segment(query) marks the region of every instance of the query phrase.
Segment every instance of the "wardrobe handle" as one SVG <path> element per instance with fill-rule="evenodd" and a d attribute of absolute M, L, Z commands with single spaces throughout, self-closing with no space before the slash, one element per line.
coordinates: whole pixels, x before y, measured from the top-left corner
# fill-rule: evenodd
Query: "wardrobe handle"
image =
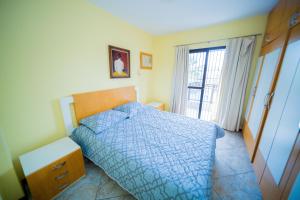
<path fill-rule="evenodd" d="M 269 95 L 268 104 L 268 109 L 270 109 L 271 105 L 271 101 L 274 95 L 274 92 L 273 92 Z"/>
<path fill-rule="evenodd" d="M 255 97 L 257 89 L 257 87 L 256 85 L 253 89 L 252 96 Z"/>
<path fill-rule="evenodd" d="M 267 109 L 268 104 L 267 106 L 268 102 L 269 94 L 268 92 L 265 96 L 264 101 L 264 107 L 266 107 Z"/>
<path fill-rule="evenodd" d="M 265 108 L 269 110 L 270 109 L 272 97 L 274 96 L 274 92 L 270 93 L 270 92 L 266 94 L 264 101 L 264 106 L 267 107 Z"/>

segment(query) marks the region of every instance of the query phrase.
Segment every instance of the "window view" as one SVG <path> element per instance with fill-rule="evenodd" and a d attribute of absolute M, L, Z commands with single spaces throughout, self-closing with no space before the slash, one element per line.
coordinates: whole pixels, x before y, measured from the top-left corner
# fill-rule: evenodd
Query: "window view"
<path fill-rule="evenodd" d="M 225 45 L 221 47 L 217 47 L 191 50 L 189 56 L 188 88 L 188 98 L 186 112 L 186 116 L 197 118 L 204 120 L 210 121 L 214 120 L 216 116 L 217 102 L 218 95 L 220 83 L 221 71 L 223 65 L 225 49 Z"/>

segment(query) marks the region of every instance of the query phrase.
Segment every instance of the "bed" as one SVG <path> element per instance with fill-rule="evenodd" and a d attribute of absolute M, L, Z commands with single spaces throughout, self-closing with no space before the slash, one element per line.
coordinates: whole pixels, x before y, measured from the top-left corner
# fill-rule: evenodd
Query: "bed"
<path fill-rule="evenodd" d="M 211 199 L 212 189 L 212 182 L 211 178 L 216 144 L 216 139 L 224 135 L 223 129 L 212 123 L 198 120 L 167 112 L 160 111 L 148 106 L 142 106 L 135 115 L 129 118 L 123 119 L 112 125 L 106 128 L 99 134 L 95 134 L 89 127 L 82 125 L 76 128 L 71 128 L 72 125 L 66 126 L 71 138 L 81 146 L 85 156 L 101 168 L 122 187 L 138 199 Z M 65 105 L 71 102 L 74 103 L 76 119 L 77 121 L 93 114 L 107 110 L 101 107 L 96 110 L 91 105 L 95 102 L 86 102 L 87 96 L 91 98 L 91 93 L 78 96 L 74 95 L 72 101 L 71 98 L 62 100 L 62 109 L 66 110 Z M 125 103 L 136 99 L 136 95 L 129 95 L 125 93 L 127 95 Z M 110 96 L 114 99 L 124 98 L 124 94 L 118 97 L 106 93 L 105 98 Z M 71 121 L 70 117 L 66 119 L 67 114 L 63 111 L 65 121 Z M 110 105 L 105 107 L 113 108 L 117 105 Z M 117 102 L 116 104 L 120 105 L 124 103 Z M 76 102 L 81 105 L 76 107 Z M 88 103 L 90 106 L 83 105 Z"/>

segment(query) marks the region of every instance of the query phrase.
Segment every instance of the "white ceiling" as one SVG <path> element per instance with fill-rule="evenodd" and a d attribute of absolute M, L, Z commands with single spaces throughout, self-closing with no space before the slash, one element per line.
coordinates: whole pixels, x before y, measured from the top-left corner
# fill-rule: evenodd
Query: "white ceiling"
<path fill-rule="evenodd" d="M 276 4 L 277 0 L 90 0 L 95 4 L 114 15 L 121 18 L 129 23 L 138 27 L 149 33 L 157 35 L 180 31 L 190 29 L 201 27 L 213 24 L 225 22 L 233 20 L 261 14 L 268 12 Z"/>

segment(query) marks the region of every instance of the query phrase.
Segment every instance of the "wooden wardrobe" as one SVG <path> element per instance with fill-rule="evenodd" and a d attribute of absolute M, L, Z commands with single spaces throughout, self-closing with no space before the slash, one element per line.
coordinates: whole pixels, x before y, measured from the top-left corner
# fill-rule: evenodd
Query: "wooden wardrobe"
<path fill-rule="evenodd" d="M 280 0 L 270 13 L 268 19 L 268 23 L 260 56 L 258 60 L 250 97 L 246 112 L 243 133 L 247 148 L 257 176 L 257 179 L 261 187 L 264 199 L 287 199 L 295 180 L 299 173 L 300 147 L 300 136 L 299 132 L 300 114 L 300 0 Z"/>

